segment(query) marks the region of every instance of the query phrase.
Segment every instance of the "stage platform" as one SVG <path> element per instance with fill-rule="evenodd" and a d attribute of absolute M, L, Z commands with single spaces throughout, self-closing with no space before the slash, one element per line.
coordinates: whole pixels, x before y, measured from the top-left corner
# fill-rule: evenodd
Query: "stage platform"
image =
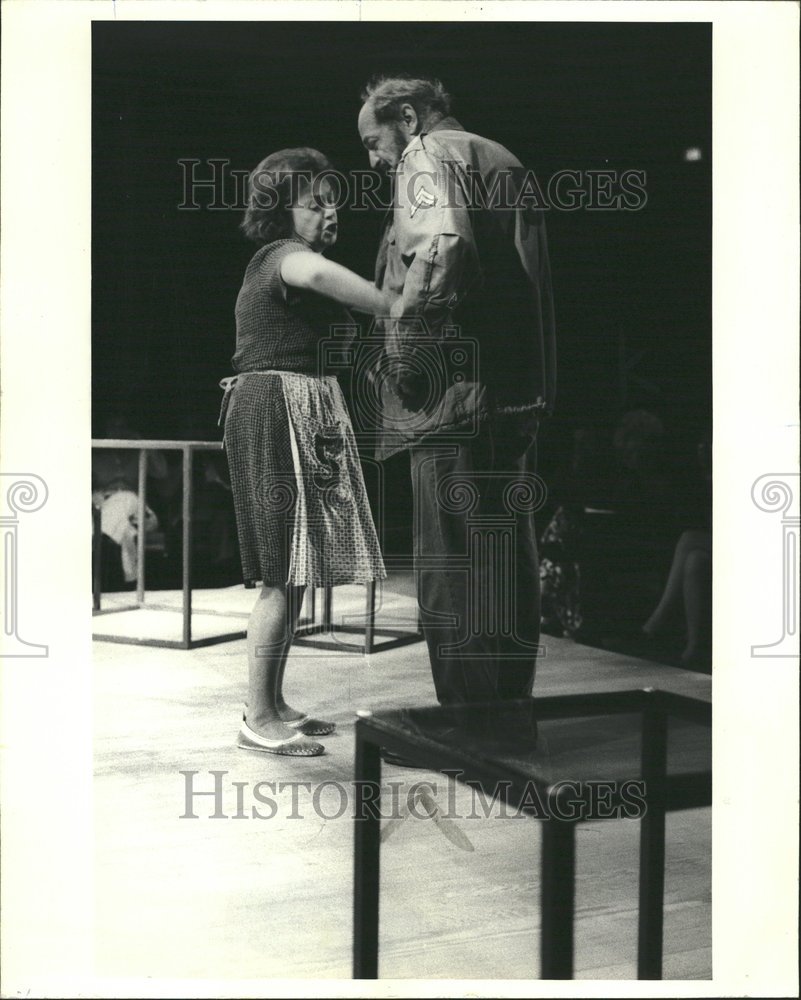
<path fill-rule="evenodd" d="M 297 647 L 289 659 L 285 688 L 291 704 L 339 724 L 323 758 L 295 759 L 240 751 L 235 742 L 246 689 L 245 642 L 241 640 L 189 651 L 97 642 L 93 646 L 95 676 L 96 974 L 110 977 L 243 978 L 351 978 L 353 728 L 356 711 L 433 704 L 435 699 L 424 642 L 366 656 Z M 380 978 L 530 979 L 539 975 L 539 822 L 478 808 L 469 790 L 437 774 L 384 766 L 388 802 L 396 803 L 399 818 L 388 819 L 383 831 L 381 893 L 392 904 L 382 909 Z M 575 975 L 585 979 L 634 979 L 636 972 L 638 823 L 631 819 L 582 824 L 578 831 Z M 664 978 L 711 978 L 711 809 L 668 814 Z M 534 693 L 561 694 L 652 686 L 709 700 L 712 678 L 546 636 Z M 257 592 L 235 587 L 193 593 L 199 631 L 242 628 Z M 411 576 L 392 575 L 379 602 L 378 622 L 394 628 L 416 626 Z M 143 635 L 180 629 L 180 614 L 146 609 L 103 616 L 103 630 L 131 629 Z M 420 780 L 431 782 L 430 795 L 452 819 L 445 822 L 403 814 L 409 788 Z M 334 620 L 364 613 L 364 587 L 342 587 L 334 591 Z M 159 592 L 148 599 L 180 609 L 180 593 Z M 104 608 L 130 603 L 131 594 L 104 595 Z"/>

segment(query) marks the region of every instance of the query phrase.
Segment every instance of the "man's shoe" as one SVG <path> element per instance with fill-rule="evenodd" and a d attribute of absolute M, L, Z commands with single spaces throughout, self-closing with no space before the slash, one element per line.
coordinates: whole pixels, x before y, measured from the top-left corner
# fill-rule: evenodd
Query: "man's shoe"
<path fill-rule="evenodd" d="M 407 758 L 388 750 L 385 748 L 381 748 L 381 757 L 383 762 L 394 766 L 417 769 L 430 770 L 416 761 Z"/>

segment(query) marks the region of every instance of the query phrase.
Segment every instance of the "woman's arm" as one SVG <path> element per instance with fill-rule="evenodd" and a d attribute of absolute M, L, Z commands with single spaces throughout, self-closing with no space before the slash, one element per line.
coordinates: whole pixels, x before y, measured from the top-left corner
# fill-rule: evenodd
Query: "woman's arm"
<path fill-rule="evenodd" d="M 389 315 L 390 303 L 389 298 L 372 284 L 344 267 L 313 252 L 300 251 L 286 255 L 280 264 L 282 281 L 293 287 L 311 290 L 343 305 L 372 315 Z"/>

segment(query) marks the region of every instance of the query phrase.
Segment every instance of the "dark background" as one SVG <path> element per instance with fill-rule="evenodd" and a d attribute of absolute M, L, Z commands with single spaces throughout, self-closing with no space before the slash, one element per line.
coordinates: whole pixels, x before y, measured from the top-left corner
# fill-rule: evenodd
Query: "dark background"
<path fill-rule="evenodd" d="M 305 23 L 95 22 L 93 26 L 93 364 L 94 434 L 101 435 L 106 417 L 122 410 L 145 437 L 218 439 L 219 379 L 229 373 L 234 344 L 233 308 L 245 267 L 255 248 L 237 231 L 242 212 L 210 210 L 211 192 L 198 192 L 198 211 L 178 210 L 183 198 L 183 159 L 227 158 L 233 170 L 251 170 L 267 153 L 296 144 L 318 147 L 344 172 L 369 166 L 356 130 L 360 90 L 373 73 L 398 71 L 439 76 L 455 98 L 454 113 L 467 129 L 502 142 L 545 182 L 555 170 L 634 169 L 647 171 L 647 203 L 640 211 L 549 211 L 548 228 L 556 304 L 559 372 L 556 414 L 539 436 L 539 462 L 544 475 L 561 463 L 576 427 L 612 427 L 624 411 L 641 406 L 660 416 L 676 454 L 688 454 L 711 415 L 711 25 L 596 23 Z M 366 276 L 371 276 L 382 213 L 342 210 L 335 258 Z M 391 464 L 386 473 L 408 492 L 404 472 Z M 683 159 L 689 146 L 702 150 L 700 162 Z"/>

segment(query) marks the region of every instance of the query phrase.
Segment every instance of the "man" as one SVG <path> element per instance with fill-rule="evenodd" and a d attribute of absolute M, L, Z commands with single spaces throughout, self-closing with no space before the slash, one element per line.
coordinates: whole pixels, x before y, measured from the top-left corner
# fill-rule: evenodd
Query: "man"
<path fill-rule="evenodd" d="M 376 284 L 397 298 L 384 330 L 384 357 L 372 380 L 381 388 L 382 429 L 376 457 L 384 459 L 406 448 L 410 454 L 414 504 L 414 549 L 419 603 L 437 697 L 443 705 L 529 696 L 532 692 L 539 638 L 539 572 L 533 512 L 544 497 L 532 468 L 537 421 L 554 405 L 555 351 L 549 260 L 536 185 L 508 149 L 467 131 L 450 115 L 450 98 L 438 80 L 386 77 L 373 80 L 363 93 L 358 128 L 372 167 L 394 174 L 394 207 L 388 216 L 376 267 Z"/>

